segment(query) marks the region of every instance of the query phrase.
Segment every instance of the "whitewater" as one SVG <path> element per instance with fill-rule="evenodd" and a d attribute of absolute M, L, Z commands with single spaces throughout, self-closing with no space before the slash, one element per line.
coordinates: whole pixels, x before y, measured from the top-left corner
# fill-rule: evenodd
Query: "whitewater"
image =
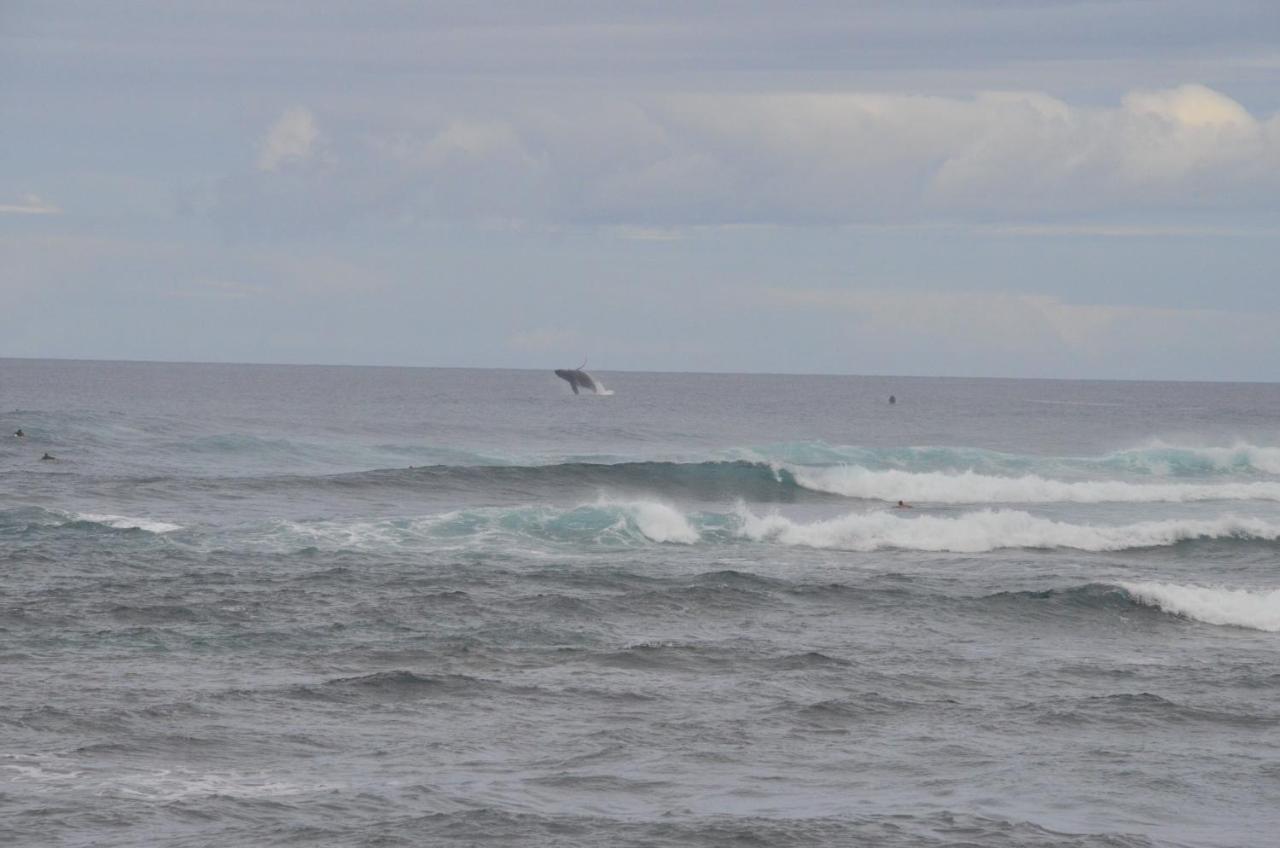
<path fill-rule="evenodd" d="M 576 396 L 552 372 L 150 364 L 0 360 L 0 433 L 0 470 L 0 840 L 13 845 L 687 845 L 1270 846 L 1280 812 L 1280 388 L 1270 385 L 601 373 L 609 392 Z"/>

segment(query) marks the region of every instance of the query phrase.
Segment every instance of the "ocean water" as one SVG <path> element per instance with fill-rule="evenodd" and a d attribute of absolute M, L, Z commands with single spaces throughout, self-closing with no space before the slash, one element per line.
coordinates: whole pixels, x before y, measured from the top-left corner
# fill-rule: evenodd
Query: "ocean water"
<path fill-rule="evenodd" d="M 551 372 L 0 361 L 0 843 L 17 845 L 1082 846 L 1274 846 L 1280 816 L 1280 385 L 597 373 L 613 394 L 576 396 Z"/>

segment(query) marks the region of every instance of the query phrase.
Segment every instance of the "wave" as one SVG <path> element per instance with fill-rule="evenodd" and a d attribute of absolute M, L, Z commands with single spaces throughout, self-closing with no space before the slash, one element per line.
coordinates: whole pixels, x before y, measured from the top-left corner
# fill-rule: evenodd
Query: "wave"
<path fill-rule="evenodd" d="M 1065 523 L 1014 510 L 981 510 L 953 518 L 930 516 L 903 517 L 884 512 L 852 514 L 805 524 L 778 514 L 757 516 L 742 506 L 738 511 L 738 534 L 755 541 L 770 541 L 792 546 L 859 551 L 894 549 L 939 552 L 973 553 L 1012 548 L 1064 548 L 1097 552 L 1168 546 L 1191 540 L 1229 539 L 1271 541 L 1280 540 L 1280 525 L 1258 519 L 1227 516 L 1214 519 L 1175 519 L 1109 526 Z"/>
<path fill-rule="evenodd" d="M 1032 475 L 1016 477 L 993 476 L 967 471 L 959 473 L 928 472 L 914 473 L 896 470 L 874 471 L 859 467 L 844 466 L 833 468 L 791 468 L 790 472 L 798 485 L 818 491 L 858 498 L 889 501 L 903 500 L 936 503 L 970 504 L 985 503 L 1022 503 L 1187 502 L 1217 500 L 1257 500 L 1280 501 L 1280 482 L 1260 481 L 1207 484 L 1183 483 L 1134 483 L 1116 480 L 1063 481 Z"/>
<path fill-rule="evenodd" d="M 157 534 L 174 532 L 183 529 L 182 525 L 152 519 L 106 514 L 78 513 L 73 516 L 72 521 L 86 522 L 116 529 L 137 529 Z"/>
<path fill-rule="evenodd" d="M 661 543 L 692 545 L 703 539 L 701 525 L 708 527 L 718 524 L 714 517 L 687 516 L 673 506 L 652 500 L 620 501 L 603 499 L 567 509 L 539 506 L 461 510 L 415 518 L 356 521 L 274 521 L 254 531 L 241 531 L 241 538 L 253 544 L 279 548 L 312 548 L 392 551 L 415 548 L 425 544 L 435 547 L 465 546 L 474 543 L 513 538 L 580 545 L 633 546 L 638 544 Z"/>
<path fill-rule="evenodd" d="M 41 528 L 104 528 L 116 530 L 139 530 L 152 534 L 170 533 L 183 529 L 182 525 L 150 518 L 105 514 L 68 512 L 34 507 L 21 507 L 0 510 L 0 534 L 18 533 Z"/>
<path fill-rule="evenodd" d="M 761 543 L 810 548 L 865 552 L 884 550 L 961 553 L 978 553 L 1004 549 L 1064 549 L 1104 552 L 1173 546 L 1186 542 L 1219 540 L 1264 543 L 1280 541 L 1280 524 L 1261 519 L 1228 515 L 1207 519 L 1173 519 L 1114 525 L 1075 524 L 1036 516 L 1020 510 L 980 510 L 951 517 L 908 515 L 894 511 L 855 512 L 830 519 L 804 522 L 777 513 L 755 514 L 744 503 L 732 512 L 686 512 L 664 502 L 649 499 L 619 500 L 603 499 L 569 508 L 541 506 L 475 508 L 412 518 L 350 521 L 275 521 L 252 528 L 237 528 L 234 536 L 240 543 L 280 550 L 318 549 L 392 552 L 426 548 L 440 550 L 471 549 L 479 545 L 537 555 L 537 543 L 571 547 L 630 547 L 655 543 L 683 545 Z"/>
<path fill-rule="evenodd" d="M 1140 608 L 1215 625 L 1232 626 L 1271 632 L 1280 632 L 1280 590 L 1254 590 L 1154 582 L 1119 582 L 1115 583 L 1095 583 L 1037 591 L 1004 592 L 989 596 L 983 600 L 1006 602 L 1046 604 L 1074 615 L 1087 610 L 1123 611 L 1127 609 Z"/>
<path fill-rule="evenodd" d="M 359 472 L 322 477 L 264 478 L 257 485 L 271 487 L 283 485 L 324 486 L 357 489 L 393 486 L 411 489 L 430 488 L 434 493 L 480 491 L 514 498 L 533 499 L 549 491 L 599 490 L 640 493 L 705 500 L 783 502 L 833 500 L 838 496 L 800 486 L 790 469 L 762 462 L 718 461 L 687 463 L 664 461 L 606 463 L 571 462 L 529 466 L 475 466 L 435 465 L 422 467 Z"/>
<path fill-rule="evenodd" d="M 813 466 L 738 459 L 695 462 L 655 461 L 633 462 L 568 462 L 540 465 L 441 465 L 356 472 L 319 477 L 255 478 L 244 485 L 269 488 L 294 486 L 373 489 L 391 486 L 417 490 L 428 487 L 435 493 L 482 491 L 515 499 L 540 500 L 547 492 L 597 490 L 707 500 L 787 503 L 852 498 L 893 502 L 898 500 L 944 504 L 1163 502 L 1179 503 L 1211 501 L 1280 501 L 1280 480 L 1241 480 L 1213 482 L 1135 482 L 1112 479 L 1064 480 L 1035 475 L 999 476 L 968 470 L 953 472 L 936 471 L 876 470 L 863 466 Z"/>
<path fill-rule="evenodd" d="M 1280 632 L 1280 590 L 1249 590 L 1155 582 L 1123 582 L 1119 584 L 1136 602 L 1156 608 L 1168 613 L 1215 625 L 1228 625 L 1270 632 Z"/>
<path fill-rule="evenodd" d="M 881 448 L 831 444 L 821 441 L 790 442 L 725 451 L 727 458 L 815 467 L 828 466 L 852 466 L 874 471 L 941 472 L 966 472 L 1000 475 L 1085 476 L 1124 474 L 1146 477 L 1192 478 L 1231 475 L 1280 475 L 1280 448 L 1240 442 L 1227 446 L 1181 445 L 1154 439 L 1141 446 L 1096 456 L 1058 456 L 1018 454 L 974 447 L 952 446 L 916 446 Z"/>

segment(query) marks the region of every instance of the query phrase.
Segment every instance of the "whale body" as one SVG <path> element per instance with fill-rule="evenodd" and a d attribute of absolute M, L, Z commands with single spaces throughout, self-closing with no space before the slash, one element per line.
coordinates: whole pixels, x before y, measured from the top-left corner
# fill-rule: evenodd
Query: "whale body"
<path fill-rule="evenodd" d="M 598 392 L 597 384 L 588 373 L 580 369 L 556 369 L 554 373 L 559 377 L 567 381 L 572 388 L 575 394 L 579 394 L 579 389 L 584 388 L 589 389 L 594 392 Z"/>

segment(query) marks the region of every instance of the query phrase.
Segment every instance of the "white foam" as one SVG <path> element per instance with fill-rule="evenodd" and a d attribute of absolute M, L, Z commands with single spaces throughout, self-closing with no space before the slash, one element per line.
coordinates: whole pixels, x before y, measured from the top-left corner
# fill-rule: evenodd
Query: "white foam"
<path fill-rule="evenodd" d="M 967 471 L 960 473 L 927 472 L 915 473 L 896 470 L 874 471 L 854 465 L 828 468 L 788 467 L 797 482 L 807 488 L 851 497 L 889 501 L 905 500 L 915 502 L 964 504 L 989 503 L 1027 503 L 1184 502 L 1218 500 L 1257 500 L 1280 501 L 1280 482 L 1257 481 L 1210 484 L 1134 483 L 1112 480 L 1068 481 L 1049 479 L 1035 475 L 1012 477 L 988 475 Z"/>
<path fill-rule="evenodd" d="M 675 508 L 664 503 L 644 500 L 628 501 L 616 501 L 601 499 L 597 506 L 619 508 L 625 511 L 635 523 L 636 527 L 644 536 L 652 541 L 663 543 L 695 544 L 701 539 L 700 534 L 685 515 Z"/>
<path fill-rule="evenodd" d="M 183 529 L 181 525 L 149 519 L 108 514 L 76 513 L 73 520 L 90 522 L 100 524 L 118 529 L 139 529 L 153 533 L 167 533 Z"/>
<path fill-rule="evenodd" d="M 1259 591 L 1155 582 L 1119 583 L 1138 602 L 1155 607 L 1167 612 L 1211 624 L 1236 626 L 1271 632 L 1280 632 L 1280 590 Z"/>
<path fill-rule="evenodd" d="M 1017 510 L 985 510 L 972 512 L 953 518 L 924 515 L 908 516 L 886 512 L 854 513 L 828 520 L 809 523 L 797 522 L 778 514 L 758 516 L 739 506 L 739 534 L 755 541 L 773 541 L 786 545 L 861 551 L 870 551 L 889 548 L 943 552 L 982 552 L 1005 548 L 1069 548 L 1087 551 L 1115 551 L 1136 548 L 1165 546 L 1192 539 L 1235 538 L 1269 540 L 1280 539 L 1280 526 L 1258 519 L 1229 516 L 1203 520 L 1175 519 L 1120 525 L 1080 525 L 1050 520 Z"/>

